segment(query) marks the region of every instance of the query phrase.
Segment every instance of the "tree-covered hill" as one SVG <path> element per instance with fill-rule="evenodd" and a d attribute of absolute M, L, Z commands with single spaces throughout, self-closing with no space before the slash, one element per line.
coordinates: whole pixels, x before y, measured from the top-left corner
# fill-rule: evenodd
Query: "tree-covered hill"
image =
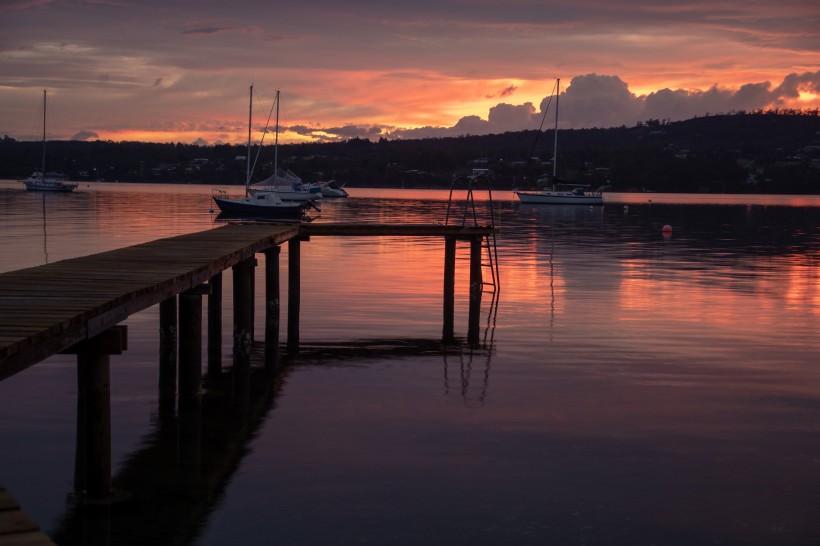
<path fill-rule="evenodd" d="M 652 119 L 633 127 L 563 130 L 559 132 L 558 178 L 597 187 L 608 183 L 614 191 L 646 190 L 665 191 L 820 193 L 820 117 L 817 112 L 794 112 L 789 111 L 705 116 L 675 123 Z M 292 170 L 308 181 L 334 178 L 355 187 L 448 187 L 454 175 L 469 173 L 472 168 L 489 169 L 495 188 L 526 187 L 552 171 L 553 131 L 522 131 L 495 135 L 413 140 L 349 140 L 344 142 L 279 145 L 279 166 Z M 159 181 L 216 184 L 244 184 L 247 147 L 232 145 L 209 146 L 105 141 L 52 141 L 47 143 L 47 169 L 61 171 L 78 180 Z M 41 166 L 42 142 L 19 142 L 6 137 L 0 143 L 0 178 L 22 179 Z M 273 149 L 268 145 L 262 150 L 253 178 L 258 181 L 272 173 Z"/>

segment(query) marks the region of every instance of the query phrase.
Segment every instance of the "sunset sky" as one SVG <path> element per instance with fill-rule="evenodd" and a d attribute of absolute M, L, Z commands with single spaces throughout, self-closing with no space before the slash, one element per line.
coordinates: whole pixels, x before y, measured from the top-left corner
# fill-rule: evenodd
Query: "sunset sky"
<path fill-rule="evenodd" d="M 38 140 L 42 129 L 42 91 L 49 90 L 48 135 L 50 139 L 133 140 L 160 142 L 239 143 L 247 140 L 248 86 L 255 84 L 254 126 L 263 127 L 276 89 L 281 89 L 281 141 L 290 142 L 363 138 L 411 138 L 496 133 L 537 127 L 556 78 L 562 78 L 561 119 L 562 127 L 608 127 L 652 119 L 680 120 L 703 114 L 776 107 L 820 108 L 820 3 L 816 0 L 637 0 L 619 3 L 608 0 L 302 0 L 298 2 L 233 0 L 0 0 L 0 134 L 20 140 Z"/>

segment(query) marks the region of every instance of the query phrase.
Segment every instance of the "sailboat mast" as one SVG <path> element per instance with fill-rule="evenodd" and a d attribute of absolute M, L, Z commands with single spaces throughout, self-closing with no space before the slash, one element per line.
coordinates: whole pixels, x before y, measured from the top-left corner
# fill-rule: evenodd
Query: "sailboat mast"
<path fill-rule="evenodd" d="M 252 117 L 253 89 L 254 85 L 252 83 L 249 89 L 249 114 L 248 131 L 247 154 L 246 180 L 245 189 L 245 195 L 247 198 L 248 192 L 248 188 L 250 180 L 251 145 Z"/>
<path fill-rule="evenodd" d="M 276 105 L 275 130 L 275 143 L 274 166 L 274 182 L 276 182 L 276 178 L 278 171 L 278 143 L 279 123 L 279 119 L 280 91 L 277 89 L 275 101 Z"/>
<path fill-rule="evenodd" d="M 555 118 L 554 141 L 553 169 L 553 184 L 555 183 L 557 175 L 557 155 L 558 133 L 558 109 L 560 90 L 560 79 L 556 79 L 556 99 Z"/>
<path fill-rule="evenodd" d="M 43 94 L 43 128 L 42 151 L 41 179 L 43 182 L 45 178 L 46 154 L 46 108 L 47 102 L 46 98 L 47 94 L 47 90 L 44 89 Z"/>

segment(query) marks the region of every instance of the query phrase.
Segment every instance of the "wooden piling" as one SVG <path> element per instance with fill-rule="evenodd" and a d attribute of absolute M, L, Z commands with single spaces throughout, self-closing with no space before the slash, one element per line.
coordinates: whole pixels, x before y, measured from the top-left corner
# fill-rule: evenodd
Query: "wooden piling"
<path fill-rule="evenodd" d="M 76 450 L 78 456 L 75 462 L 75 490 L 91 498 L 99 498 L 107 496 L 111 491 L 111 455 L 110 450 L 111 428 L 110 411 L 110 355 L 92 351 L 78 353 L 77 365 L 78 377 L 78 440 Z"/>
<path fill-rule="evenodd" d="M 265 365 L 267 370 L 273 372 L 278 368 L 279 358 L 278 351 L 280 319 L 280 277 L 279 258 L 281 249 L 278 245 L 265 251 L 266 269 L 265 298 L 266 302 L 265 325 Z"/>
<path fill-rule="evenodd" d="M 472 237 L 470 240 L 470 270 L 469 281 L 470 285 L 469 294 L 468 327 L 468 343 L 475 345 L 478 344 L 480 335 L 480 308 L 483 285 L 481 261 L 482 237 Z"/>
<path fill-rule="evenodd" d="M 159 401 L 161 414 L 166 410 L 173 413 L 175 404 L 177 373 L 177 297 L 173 296 L 159 303 Z"/>
<path fill-rule="evenodd" d="M 295 238 L 288 241 L 288 313 L 287 336 L 287 350 L 288 354 L 294 355 L 299 352 L 299 326 L 300 304 L 300 238 Z"/>
<path fill-rule="evenodd" d="M 233 297 L 234 303 L 233 320 L 233 345 L 234 365 L 249 362 L 252 339 L 252 334 L 254 307 L 253 297 L 254 269 L 257 261 L 252 257 L 238 264 L 233 267 Z"/>
<path fill-rule="evenodd" d="M 116 326 L 66 351 L 77 355 L 78 393 L 77 437 L 75 457 L 75 473 L 74 488 L 83 498 L 96 501 L 111 497 L 111 427 L 110 404 L 110 354 L 119 354 L 127 348 L 127 331 L 125 326 Z"/>
<path fill-rule="evenodd" d="M 454 341 L 454 317 L 455 295 L 455 279 L 456 239 L 453 237 L 445 237 L 444 272 L 443 301 L 443 337 L 444 343 Z"/>
<path fill-rule="evenodd" d="M 200 398 L 201 386 L 202 352 L 202 290 L 194 289 L 179 294 L 179 366 L 178 383 L 180 400 L 194 400 Z"/>
<path fill-rule="evenodd" d="M 207 352 L 208 356 L 207 373 L 209 377 L 217 377 L 221 374 L 222 359 L 222 272 L 213 276 L 208 282 L 211 288 L 210 295 L 208 299 L 208 333 Z"/>

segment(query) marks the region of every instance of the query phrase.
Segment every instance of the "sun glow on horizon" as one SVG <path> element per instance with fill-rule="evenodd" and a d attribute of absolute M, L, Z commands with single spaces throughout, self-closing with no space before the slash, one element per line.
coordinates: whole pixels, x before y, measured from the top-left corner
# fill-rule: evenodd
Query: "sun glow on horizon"
<path fill-rule="evenodd" d="M 813 92 L 804 90 L 800 90 L 798 100 L 796 101 L 817 107 L 820 106 L 820 93 Z"/>

